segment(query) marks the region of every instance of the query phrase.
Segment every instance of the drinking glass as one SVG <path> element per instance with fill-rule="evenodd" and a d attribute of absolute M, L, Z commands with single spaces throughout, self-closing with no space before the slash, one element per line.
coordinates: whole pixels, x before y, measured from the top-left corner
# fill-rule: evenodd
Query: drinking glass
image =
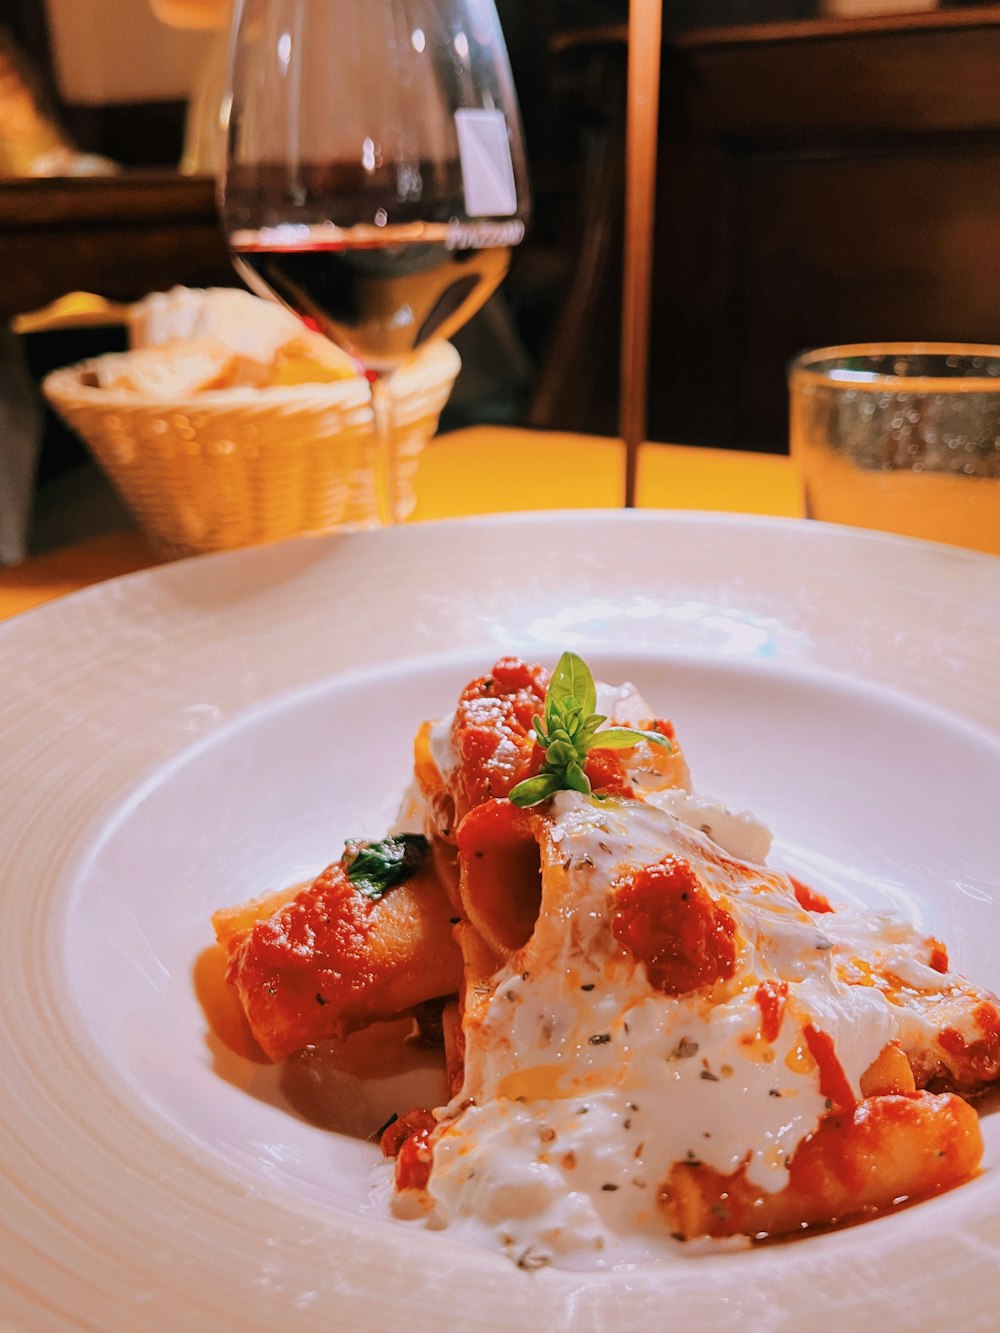
<path fill-rule="evenodd" d="M 409 356 L 430 338 L 447 338 L 480 308 L 508 272 L 511 248 L 524 237 L 530 202 L 519 114 L 508 59 L 493 0 L 241 0 L 235 12 L 230 86 L 223 109 L 228 144 L 220 186 L 220 209 L 237 268 L 253 290 L 282 302 L 360 362 L 372 384 L 378 501 L 372 524 L 389 524 L 405 517 L 408 505 L 399 490 L 392 421 L 391 374 Z"/>
<path fill-rule="evenodd" d="M 802 478 L 807 515 L 816 519 L 872 528 L 1000 553 L 1000 346 L 893 343 L 837 346 L 806 352 L 790 368 L 791 451 Z"/>

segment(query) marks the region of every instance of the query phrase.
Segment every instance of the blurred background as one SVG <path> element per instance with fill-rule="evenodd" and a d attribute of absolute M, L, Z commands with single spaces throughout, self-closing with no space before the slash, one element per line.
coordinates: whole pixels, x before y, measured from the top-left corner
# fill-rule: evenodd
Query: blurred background
<path fill-rule="evenodd" d="M 665 7 L 648 430 L 653 440 L 782 453 L 788 449 L 786 366 L 801 348 L 870 339 L 1000 342 L 1000 5 L 907 0 L 674 0 Z M 75 290 L 123 303 L 175 286 L 239 285 L 214 213 L 214 134 L 224 65 L 226 0 L 5 0 L 0 23 L 0 529 L 0 563 L 131 522 L 79 443 L 43 408 L 37 386 L 48 369 L 126 345 L 120 323 L 91 313 L 57 329 L 24 317 Z M 628 0 L 497 0 L 522 106 L 535 195 L 535 224 L 500 292 L 456 338 L 464 365 L 441 428 L 488 422 L 611 435 L 617 430 Z M 4 515 L 4 504 L 28 481 L 36 498 L 23 534 Z"/>

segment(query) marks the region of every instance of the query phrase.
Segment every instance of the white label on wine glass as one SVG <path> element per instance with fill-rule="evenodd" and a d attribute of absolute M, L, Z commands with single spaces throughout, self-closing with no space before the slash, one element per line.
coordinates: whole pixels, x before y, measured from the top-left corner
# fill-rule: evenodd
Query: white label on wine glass
<path fill-rule="evenodd" d="M 506 121 L 502 110 L 466 109 L 455 111 L 455 121 L 458 140 L 466 211 L 469 217 L 513 215 L 517 210 L 517 194 Z"/>

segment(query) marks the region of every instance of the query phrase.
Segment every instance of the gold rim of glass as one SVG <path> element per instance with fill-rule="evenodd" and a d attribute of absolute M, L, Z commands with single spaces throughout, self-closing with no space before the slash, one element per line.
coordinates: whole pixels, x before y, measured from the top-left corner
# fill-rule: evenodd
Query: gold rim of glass
<path fill-rule="evenodd" d="M 979 357 L 1000 362 L 1000 345 L 927 341 L 844 344 L 804 351 L 790 362 L 788 374 L 790 384 L 795 381 L 867 392 L 899 391 L 903 386 L 907 391 L 948 393 L 989 392 L 1000 393 L 1000 375 L 968 375 L 938 376 L 923 374 L 891 374 L 874 370 L 864 372 L 865 378 L 846 378 L 843 367 L 836 375 L 837 366 L 832 364 L 823 369 L 815 369 L 816 363 L 833 363 L 849 359 L 901 356 L 953 356 L 961 358 Z"/>

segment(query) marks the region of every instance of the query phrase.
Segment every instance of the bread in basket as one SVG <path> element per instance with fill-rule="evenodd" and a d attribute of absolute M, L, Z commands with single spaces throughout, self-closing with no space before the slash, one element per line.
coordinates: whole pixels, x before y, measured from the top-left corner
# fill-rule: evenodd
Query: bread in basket
<path fill-rule="evenodd" d="M 297 350 L 306 332 L 294 322 L 295 348 L 273 328 L 256 340 L 228 334 L 205 318 L 180 320 L 187 338 L 176 339 L 177 319 L 149 320 L 149 305 L 141 302 L 133 328 L 147 348 L 100 358 L 51 373 L 43 383 L 46 396 L 64 420 L 83 438 L 158 550 L 165 555 L 177 556 L 250 545 L 349 526 L 375 526 L 379 520 L 379 459 L 369 381 L 326 357 L 327 382 L 297 382 L 305 356 L 321 354 L 315 346 Z M 393 413 L 388 485 L 397 521 L 408 516 L 415 503 L 413 483 L 420 451 L 434 432 L 461 364 L 450 344 L 432 342 L 396 372 L 391 382 Z M 242 383 L 229 383 L 218 349 L 220 330 L 242 365 Z M 295 317 L 243 292 L 226 293 L 224 324 L 232 324 L 233 296 L 262 307 L 292 321 Z M 261 386 L 253 368 L 266 356 L 272 357 L 272 381 Z M 185 293 L 185 297 L 213 297 L 213 293 Z M 207 298 L 200 310 L 213 309 Z"/>

